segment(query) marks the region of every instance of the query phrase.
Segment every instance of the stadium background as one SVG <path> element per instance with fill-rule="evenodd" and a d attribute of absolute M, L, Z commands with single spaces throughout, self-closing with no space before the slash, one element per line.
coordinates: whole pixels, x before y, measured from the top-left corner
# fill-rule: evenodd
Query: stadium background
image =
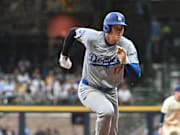
<path fill-rule="evenodd" d="M 82 64 L 84 48 L 78 42 L 73 46 L 72 57 L 74 65 L 70 72 L 59 67 L 57 63 L 59 52 L 62 48 L 62 43 L 65 35 L 69 28 L 73 26 L 90 27 L 98 29 L 102 29 L 102 23 L 104 15 L 108 12 L 113 10 L 117 10 L 125 14 L 128 25 L 129 25 L 125 32 L 126 36 L 133 40 L 138 50 L 141 64 L 143 71 L 143 75 L 142 79 L 135 82 L 127 79 L 128 85 L 134 98 L 134 102 L 130 105 L 138 105 L 152 106 L 160 105 L 165 97 L 171 94 L 175 85 L 180 83 L 180 52 L 179 54 L 180 46 L 180 18 L 178 11 L 180 4 L 180 0 L 105 0 L 103 1 L 97 0 L 13 0 L 9 1 L 5 0 L 0 0 L 0 12 L 1 16 L 0 21 L 0 103 L 2 106 L 11 105 L 49 105 L 54 106 L 75 105 L 81 105 L 78 100 L 76 90 L 80 75 Z M 122 113 L 120 123 L 121 134 L 126 134 L 130 131 L 132 135 L 137 134 L 134 129 L 148 129 L 146 122 L 147 121 L 146 114 L 136 113 Z M 18 113 L 6 113 L 1 110 L 0 126 L 1 131 L 7 131 L 12 129 L 17 133 L 19 128 L 18 123 L 19 117 Z M 56 128 L 63 134 L 69 135 L 76 132 L 68 132 L 72 129 L 71 117 L 71 113 L 67 113 L 68 123 L 65 127 L 59 126 L 51 118 L 45 127 L 46 120 L 40 124 L 44 131 L 48 127 L 53 129 Z M 41 121 L 38 118 L 44 119 L 46 117 L 55 116 L 51 113 L 44 113 L 49 116 L 37 115 L 28 115 L 28 117 L 36 117 L 34 121 Z M 33 135 L 38 128 L 36 126 L 32 127 L 28 123 L 27 126 Z M 58 115 L 56 115 L 60 123 L 64 123 L 63 118 Z M 10 124 L 11 119 L 16 119 L 15 123 Z M 131 122 L 124 123 L 132 116 Z M 158 116 L 155 117 L 155 129 Z M 82 129 L 80 129 L 79 135 L 83 134 Z M 127 125 L 131 128 L 127 133 Z M 147 132 L 148 135 L 152 134 L 152 132 Z M 56 125 L 57 127 L 52 126 Z"/>

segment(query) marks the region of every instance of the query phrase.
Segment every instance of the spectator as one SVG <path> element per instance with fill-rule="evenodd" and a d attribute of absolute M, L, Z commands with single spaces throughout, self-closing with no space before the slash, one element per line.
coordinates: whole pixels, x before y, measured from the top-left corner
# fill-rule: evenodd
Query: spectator
<path fill-rule="evenodd" d="M 33 100 L 31 92 L 30 87 L 31 84 L 28 84 L 27 89 L 24 94 L 24 104 L 29 105 L 30 105 L 34 104 L 34 100 Z"/>
<path fill-rule="evenodd" d="M 163 45 L 163 47 L 161 49 L 161 56 L 162 62 L 168 62 L 171 58 L 173 55 L 172 48 L 173 48 L 172 44 L 173 45 L 172 37 L 173 33 L 172 35 L 172 30 L 171 26 L 169 22 L 167 22 L 163 24 L 161 30 L 161 45 Z"/>
<path fill-rule="evenodd" d="M 29 70 L 31 66 L 31 62 L 24 56 L 22 56 L 22 60 L 21 58 L 18 63 L 18 67 L 20 70 L 21 71 L 29 71 Z"/>
<path fill-rule="evenodd" d="M 3 133 L 3 129 L 0 125 L 0 135 L 5 135 Z"/>
<path fill-rule="evenodd" d="M 153 17 L 152 21 L 151 22 L 151 30 L 150 28 L 151 32 L 150 30 L 151 34 L 152 48 L 152 53 L 153 61 L 156 62 L 160 62 L 158 61 L 160 58 L 160 51 L 159 53 L 160 49 L 160 45 L 161 31 L 161 25 L 159 21 L 158 21 L 156 17 Z"/>
<path fill-rule="evenodd" d="M 11 78 L 7 75 L 3 77 L 3 81 L 4 85 L 3 89 L 5 89 L 3 91 L 4 95 L 3 93 L 4 97 L 3 100 L 5 104 L 11 103 L 11 102 L 14 98 L 15 97 L 15 93 L 16 85 L 12 78 Z"/>
<path fill-rule="evenodd" d="M 50 70 L 46 78 L 45 79 L 46 91 L 47 97 L 51 104 L 53 101 L 54 94 L 53 87 L 53 86 L 55 79 L 54 71 L 52 70 Z"/>
<path fill-rule="evenodd" d="M 31 135 L 30 131 L 28 127 L 25 127 L 24 131 L 25 135 Z"/>
<path fill-rule="evenodd" d="M 40 128 L 35 132 L 35 135 L 46 135 L 45 131 Z"/>
<path fill-rule="evenodd" d="M 70 104 L 75 104 L 77 102 L 78 98 L 77 89 L 78 89 L 78 85 L 75 81 L 74 79 L 73 79 L 69 81 L 68 95 L 68 100 Z"/>
<path fill-rule="evenodd" d="M 58 78 L 55 78 L 53 85 L 53 104 L 58 104 L 60 100 L 60 95 L 59 97 L 60 93 L 60 92 L 62 88 L 60 81 Z"/>
<path fill-rule="evenodd" d="M 60 135 L 60 132 L 56 129 L 54 129 L 53 134 L 54 135 Z"/>
<path fill-rule="evenodd" d="M 30 76 L 28 72 L 26 71 L 20 71 L 18 68 L 14 70 L 15 81 L 16 79 L 17 81 L 17 82 L 23 85 L 24 89 L 25 91 L 27 87 L 27 84 L 31 82 Z M 22 92 L 24 92 L 23 90 Z"/>
<path fill-rule="evenodd" d="M 153 43 L 158 43 L 160 39 L 161 33 L 161 24 L 160 23 L 155 16 L 152 18 L 151 25 L 151 38 Z"/>
<path fill-rule="evenodd" d="M 68 91 L 69 87 L 70 87 L 68 82 L 64 81 L 62 84 L 62 88 L 60 92 L 60 95 L 59 95 L 61 103 L 66 103 L 67 105 L 68 101 Z"/>
<path fill-rule="evenodd" d="M 35 74 L 37 75 L 33 77 L 35 78 L 32 80 L 31 86 L 30 84 L 30 89 L 32 97 L 33 98 L 35 103 L 40 104 L 40 103 L 44 103 L 46 97 L 45 94 L 45 83 L 43 79 L 41 78 L 40 74 Z"/>
<path fill-rule="evenodd" d="M 47 135 L 53 135 L 52 130 L 50 128 L 46 128 L 45 132 L 46 134 Z"/>

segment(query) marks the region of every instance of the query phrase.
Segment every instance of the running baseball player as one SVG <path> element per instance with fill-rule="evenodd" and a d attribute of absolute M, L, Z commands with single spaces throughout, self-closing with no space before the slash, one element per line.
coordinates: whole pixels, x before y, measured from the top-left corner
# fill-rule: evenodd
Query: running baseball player
<path fill-rule="evenodd" d="M 174 94 L 165 99 L 162 106 L 161 113 L 160 123 L 159 134 L 162 135 L 180 135 L 180 85 L 176 87 L 175 90 Z"/>
<path fill-rule="evenodd" d="M 59 62 L 61 66 L 67 69 L 70 69 L 72 65 L 69 52 L 71 46 L 75 40 L 77 40 L 84 44 L 86 49 L 84 59 L 82 75 L 82 78 L 79 85 L 78 94 L 79 98 L 83 105 L 89 108 L 97 114 L 96 127 L 95 131 L 95 135 L 117 135 L 118 127 L 118 100 L 117 87 L 124 76 L 125 71 L 127 76 L 140 78 L 141 72 L 137 52 L 134 45 L 130 40 L 123 36 L 124 29 L 127 25 L 123 14 L 118 12 L 110 12 L 105 16 L 103 24 L 103 31 L 98 31 L 93 29 L 87 28 L 74 28 L 70 30 L 65 39 L 62 52 L 60 54 Z"/>

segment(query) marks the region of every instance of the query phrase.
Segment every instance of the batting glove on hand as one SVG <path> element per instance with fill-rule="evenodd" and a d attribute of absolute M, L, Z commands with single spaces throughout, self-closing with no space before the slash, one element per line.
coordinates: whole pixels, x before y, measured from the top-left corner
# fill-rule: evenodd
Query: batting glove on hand
<path fill-rule="evenodd" d="M 119 59 L 122 63 L 123 64 L 128 64 L 129 62 L 127 55 L 127 51 L 122 47 L 119 47 L 118 45 L 116 53 Z"/>
<path fill-rule="evenodd" d="M 72 63 L 70 59 L 68 59 L 70 58 L 61 54 L 59 60 L 60 66 L 66 69 L 70 69 L 72 67 Z"/>

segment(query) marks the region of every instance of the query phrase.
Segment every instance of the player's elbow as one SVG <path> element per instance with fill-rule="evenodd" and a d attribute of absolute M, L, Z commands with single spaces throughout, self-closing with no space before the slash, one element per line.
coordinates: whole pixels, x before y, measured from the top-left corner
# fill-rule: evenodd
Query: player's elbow
<path fill-rule="evenodd" d="M 140 65 L 136 63 L 131 63 L 133 64 L 127 64 L 125 67 L 125 77 L 127 77 L 133 79 L 137 79 L 141 78 L 141 70 Z"/>

